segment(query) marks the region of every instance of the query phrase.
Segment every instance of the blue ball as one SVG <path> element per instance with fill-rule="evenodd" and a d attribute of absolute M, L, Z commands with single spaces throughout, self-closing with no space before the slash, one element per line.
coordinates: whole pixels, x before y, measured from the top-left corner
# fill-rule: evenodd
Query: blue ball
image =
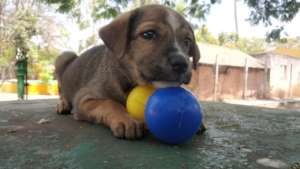
<path fill-rule="evenodd" d="M 196 98 L 188 91 L 180 87 L 170 87 L 166 88 L 157 89 L 149 98 L 145 110 L 145 118 L 147 126 L 151 133 L 160 140 L 166 143 L 171 144 L 179 144 L 183 143 L 192 137 L 197 131 L 200 127 L 202 120 L 201 108 Z"/>

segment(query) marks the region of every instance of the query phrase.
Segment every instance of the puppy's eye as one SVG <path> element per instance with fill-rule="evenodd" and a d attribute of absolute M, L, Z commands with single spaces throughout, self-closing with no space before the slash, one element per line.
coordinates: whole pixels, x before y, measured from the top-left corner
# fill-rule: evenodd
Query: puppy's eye
<path fill-rule="evenodd" d="M 142 37 L 147 40 L 151 40 L 156 39 L 158 35 L 156 31 L 152 30 L 148 30 L 150 31 L 146 31 L 141 34 Z"/>
<path fill-rule="evenodd" d="M 185 47 L 189 48 L 191 46 L 192 42 L 193 41 L 189 38 L 185 38 L 183 42 L 184 42 Z"/>

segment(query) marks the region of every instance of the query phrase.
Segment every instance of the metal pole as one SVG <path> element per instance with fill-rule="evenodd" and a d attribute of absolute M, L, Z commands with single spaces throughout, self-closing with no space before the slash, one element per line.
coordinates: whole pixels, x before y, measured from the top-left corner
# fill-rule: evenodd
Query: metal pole
<path fill-rule="evenodd" d="M 289 83 L 288 96 L 290 99 L 292 96 L 292 80 L 293 66 L 294 65 L 290 64 L 290 70 Z"/>
<path fill-rule="evenodd" d="M 237 0 L 234 0 L 234 12 L 235 26 L 236 35 L 239 35 L 238 24 L 237 10 Z"/>
<path fill-rule="evenodd" d="M 246 57 L 245 62 L 245 68 L 244 73 L 245 71 L 244 78 L 244 84 L 243 95 L 243 99 L 246 99 L 247 92 L 248 82 L 248 65 L 247 61 L 248 62 Z"/>
<path fill-rule="evenodd" d="M 26 67 L 25 78 L 25 90 L 26 100 L 28 100 L 28 58 L 26 58 L 26 65 L 25 69 Z"/>
<path fill-rule="evenodd" d="M 270 82 L 268 76 L 269 78 L 268 74 L 269 70 L 268 72 L 268 65 L 266 60 L 265 59 L 264 68 L 264 80 L 263 84 L 264 82 L 263 87 L 263 98 L 266 98 L 268 94 L 269 90 L 269 86 L 268 85 Z"/>
<path fill-rule="evenodd" d="M 217 96 L 218 88 L 219 74 L 219 66 L 218 59 L 218 55 L 216 55 L 215 66 L 215 74 L 214 89 L 214 101 L 217 101 Z"/>

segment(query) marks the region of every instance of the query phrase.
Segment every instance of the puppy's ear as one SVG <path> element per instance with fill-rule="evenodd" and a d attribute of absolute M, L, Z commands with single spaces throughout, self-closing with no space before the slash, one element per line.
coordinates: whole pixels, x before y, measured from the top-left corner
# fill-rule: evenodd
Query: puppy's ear
<path fill-rule="evenodd" d="M 114 20 L 109 24 L 100 29 L 99 34 L 100 37 L 103 41 L 106 46 L 118 57 L 122 57 L 126 51 L 128 45 L 130 30 L 130 26 L 133 15 L 136 11 L 131 11 L 121 15 Z"/>
<path fill-rule="evenodd" d="M 194 42 L 190 50 L 189 55 L 192 56 L 193 62 L 192 60 L 193 64 L 193 69 L 196 70 L 197 68 L 198 62 L 201 56 L 200 53 L 198 46 L 196 42 Z"/>

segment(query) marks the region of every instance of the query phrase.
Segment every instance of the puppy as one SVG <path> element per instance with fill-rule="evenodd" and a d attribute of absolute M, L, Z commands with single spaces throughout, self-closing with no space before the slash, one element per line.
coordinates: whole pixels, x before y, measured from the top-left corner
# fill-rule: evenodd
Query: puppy
<path fill-rule="evenodd" d="M 144 124 L 131 118 L 126 111 L 125 105 L 128 93 L 134 86 L 138 85 L 153 84 L 160 87 L 171 86 L 178 86 L 182 84 L 188 84 L 190 81 L 192 68 L 196 69 L 200 54 L 197 46 L 192 28 L 184 18 L 176 12 L 169 8 L 158 5 L 149 5 L 125 13 L 117 18 L 109 24 L 99 30 L 99 35 L 105 44 L 101 46 L 96 46 L 86 51 L 79 57 L 73 52 L 65 52 L 58 56 L 55 65 L 55 71 L 59 87 L 60 101 L 57 107 L 57 113 L 72 113 L 75 119 L 80 120 L 104 124 L 110 128 L 115 137 L 128 139 L 136 139 L 143 136 Z"/>

